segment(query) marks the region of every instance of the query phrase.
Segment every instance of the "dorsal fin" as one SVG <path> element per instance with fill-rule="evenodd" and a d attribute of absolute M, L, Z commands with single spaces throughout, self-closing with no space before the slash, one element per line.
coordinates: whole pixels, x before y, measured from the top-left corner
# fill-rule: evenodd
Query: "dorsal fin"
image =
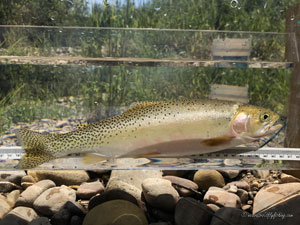
<path fill-rule="evenodd" d="M 127 112 L 139 109 L 146 107 L 160 104 L 161 104 L 166 102 L 160 101 L 152 101 L 148 102 L 146 101 L 144 102 L 137 102 L 130 105 L 126 112 Z"/>

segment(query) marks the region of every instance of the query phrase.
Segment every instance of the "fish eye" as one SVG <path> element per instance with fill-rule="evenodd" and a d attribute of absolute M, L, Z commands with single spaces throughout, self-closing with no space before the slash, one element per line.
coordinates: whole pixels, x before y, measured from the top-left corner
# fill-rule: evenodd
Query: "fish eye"
<path fill-rule="evenodd" d="M 261 121 L 265 121 L 269 119 L 270 115 L 267 113 L 263 113 L 265 114 L 261 114 L 260 119 Z"/>

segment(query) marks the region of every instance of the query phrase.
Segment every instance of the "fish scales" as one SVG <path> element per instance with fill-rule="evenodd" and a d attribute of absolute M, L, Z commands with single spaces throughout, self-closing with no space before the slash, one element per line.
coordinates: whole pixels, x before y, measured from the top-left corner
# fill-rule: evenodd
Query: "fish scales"
<path fill-rule="evenodd" d="M 67 155 L 71 153 L 83 153 L 93 152 L 107 158 L 130 157 L 178 156 L 203 153 L 220 150 L 231 147 L 260 138 L 249 134 L 245 135 L 247 127 L 253 123 L 254 128 L 261 132 L 264 127 L 267 134 L 273 124 L 280 116 L 270 111 L 259 107 L 243 105 L 235 102 L 215 100 L 186 100 L 184 101 L 154 102 L 146 102 L 138 103 L 130 108 L 122 114 L 97 122 L 88 124 L 66 134 L 42 134 L 24 129 L 17 131 L 17 135 L 26 151 L 26 156 L 19 162 L 19 167 L 33 167 L 49 160 Z M 267 115 L 271 120 L 264 124 L 260 124 L 261 114 Z"/>

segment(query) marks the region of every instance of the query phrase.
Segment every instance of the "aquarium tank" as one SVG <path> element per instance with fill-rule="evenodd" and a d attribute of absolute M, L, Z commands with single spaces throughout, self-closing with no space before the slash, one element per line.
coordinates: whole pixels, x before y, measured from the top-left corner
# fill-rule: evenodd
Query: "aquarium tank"
<path fill-rule="evenodd" d="M 96 0 L 6 1 L 0 2 L 0 189 L 3 194 L 4 210 L 0 214 L 0 225 L 19 221 L 30 225 L 36 219 L 42 224 L 150 224 L 155 225 L 231 224 L 270 224 L 275 221 L 281 221 L 285 224 L 293 224 L 300 215 L 291 209 L 299 201 L 300 163 L 300 55 L 300 4 L 298 0 L 215 0 L 211 1 L 199 0 Z"/>

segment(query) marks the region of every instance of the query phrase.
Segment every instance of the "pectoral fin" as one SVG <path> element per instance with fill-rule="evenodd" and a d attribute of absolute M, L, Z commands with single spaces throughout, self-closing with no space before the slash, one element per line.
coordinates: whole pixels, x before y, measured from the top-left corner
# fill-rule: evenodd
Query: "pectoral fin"
<path fill-rule="evenodd" d="M 102 161 L 106 161 L 108 158 L 98 154 L 94 153 L 87 153 L 82 156 L 82 163 L 85 164 L 89 165 L 90 164 L 94 164 Z"/>
<path fill-rule="evenodd" d="M 222 136 L 224 137 L 219 137 L 203 140 L 201 143 L 207 146 L 214 147 L 214 146 L 218 146 L 222 145 L 229 144 L 233 138 L 234 137 L 226 136 Z"/>

